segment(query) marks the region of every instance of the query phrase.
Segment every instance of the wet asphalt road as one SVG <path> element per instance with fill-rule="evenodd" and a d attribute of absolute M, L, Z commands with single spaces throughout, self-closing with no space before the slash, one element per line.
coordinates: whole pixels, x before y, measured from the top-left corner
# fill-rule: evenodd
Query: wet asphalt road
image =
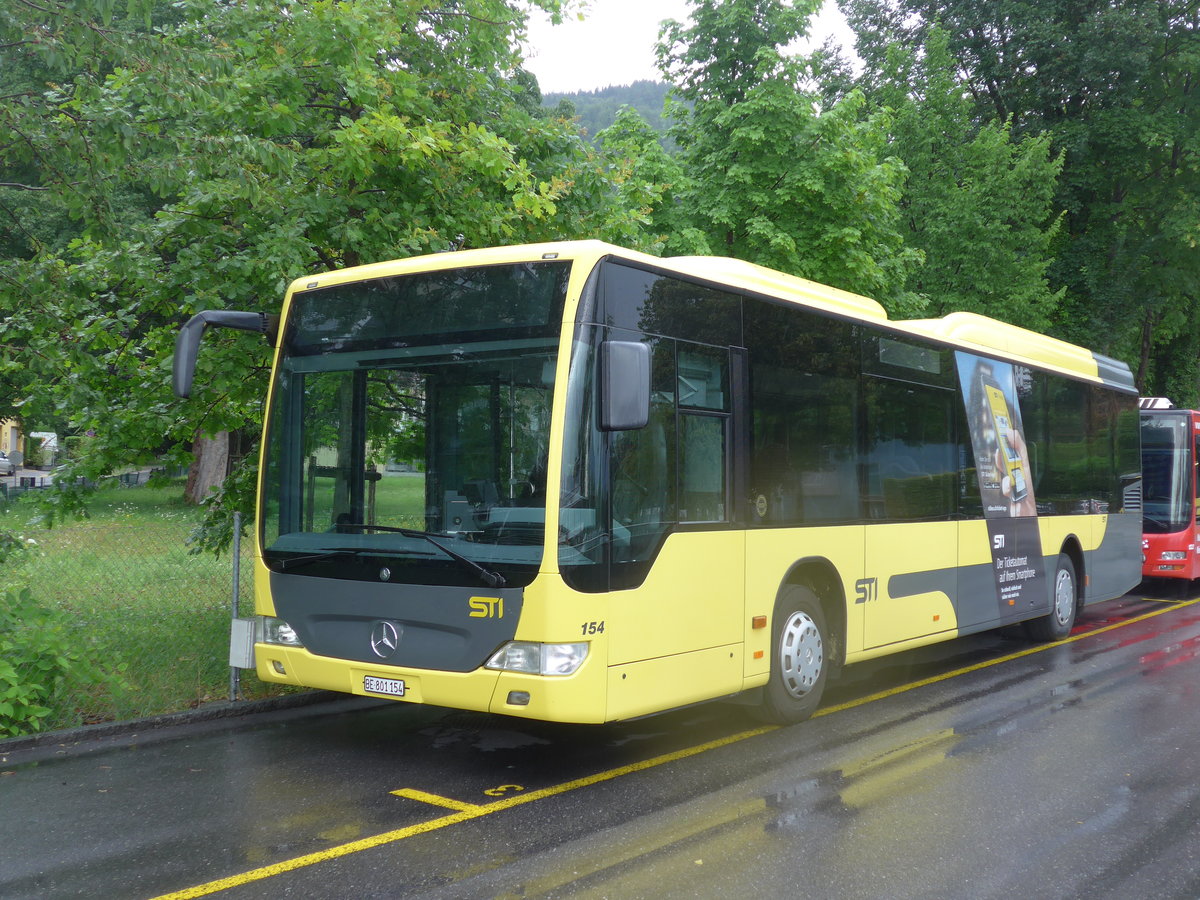
<path fill-rule="evenodd" d="M 0 750 L 0 898 L 148 897 L 732 897 L 1200 897 L 1200 602 L 1136 595 L 1087 609 L 1069 643 L 1029 645 L 1018 631 L 977 636 L 853 667 L 830 691 L 819 717 L 792 728 L 761 727 L 735 704 L 711 704 L 615 727 L 551 725 L 356 699 L 202 725 L 61 746 Z"/>

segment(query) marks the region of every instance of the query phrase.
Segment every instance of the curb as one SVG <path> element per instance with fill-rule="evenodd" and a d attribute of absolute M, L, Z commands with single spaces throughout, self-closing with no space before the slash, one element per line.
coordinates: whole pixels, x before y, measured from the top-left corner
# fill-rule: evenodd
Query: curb
<path fill-rule="evenodd" d="M 314 690 L 253 701 L 218 701 L 190 710 L 136 719 L 101 723 L 56 731 L 43 732 L 12 738 L 0 739 L 0 757 L 10 753 L 54 747 L 61 751 L 64 747 L 99 742 L 106 739 L 150 733 L 162 733 L 171 729 L 215 723 L 258 715 L 297 710 L 313 706 L 348 701 L 351 706 L 362 705 L 352 701 L 364 699 L 336 692 Z"/>

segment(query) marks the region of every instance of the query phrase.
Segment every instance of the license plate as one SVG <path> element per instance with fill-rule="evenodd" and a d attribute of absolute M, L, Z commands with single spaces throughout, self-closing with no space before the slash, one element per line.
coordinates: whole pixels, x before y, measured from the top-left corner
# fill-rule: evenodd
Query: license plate
<path fill-rule="evenodd" d="M 400 679 L 391 679 L 368 676 L 364 676 L 364 692 L 404 698 L 406 690 L 405 682 Z"/>

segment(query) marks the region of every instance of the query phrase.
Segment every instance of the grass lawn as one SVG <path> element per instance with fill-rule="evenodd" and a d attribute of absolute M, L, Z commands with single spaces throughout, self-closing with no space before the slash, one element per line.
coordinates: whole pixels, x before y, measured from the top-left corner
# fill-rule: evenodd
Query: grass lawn
<path fill-rule="evenodd" d="M 369 487 L 368 507 L 374 497 L 374 523 L 394 527 L 405 527 L 421 530 L 425 529 L 425 476 L 420 473 L 396 473 L 383 476 Z M 331 512 L 334 506 L 334 480 L 330 478 L 316 479 L 312 508 L 312 527 L 318 530 L 329 527 L 332 521 Z"/>
<path fill-rule="evenodd" d="M 102 488 L 91 500 L 88 519 L 65 521 L 49 530 L 31 521 L 38 513 L 29 496 L 0 506 L 0 543 L 7 534 L 25 547 L 0 564 L 0 599 L 6 589 L 28 587 L 39 605 L 64 612 L 75 635 L 74 645 L 85 649 L 88 657 L 121 674 L 122 685 L 61 689 L 45 728 L 63 728 L 89 722 L 127 719 L 191 708 L 208 701 L 228 699 L 228 660 L 232 591 L 232 557 L 190 554 L 187 540 L 202 518 L 202 510 L 184 503 L 180 481 L 159 485 Z M 383 525 L 424 528 L 424 476 L 416 473 L 384 476 L 375 486 L 375 521 Z M 248 533 L 241 545 L 240 614 L 253 614 L 252 538 Z M 259 697 L 279 693 L 289 688 L 260 682 L 253 672 L 241 673 L 242 696 Z M 318 490 L 317 521 L 323 515 Z"/>
<path fill-rule="evenodd" d="M 228 642 L 232 586 L 231 556 L 190 556 L 186 541 L 202 516 L 201 511 L 182 502 L 182 484 L 172 483 L 164 486 L 112 487 L 101 490 L 90 503 L 90 518 L 62 523 L 49 530 L 29 522 L 37 512 L 27 497 L 0 507 L 0 531 L 19 538 L 27 549 L 7 560 L 0 571 L 0 589 L 26 585 L 40 605 L 63 611 L 89 657 L 123 673 L 124 687 L 66 691 L 45 727 L 66 727 L 84 722 L 131 718 L 183 709 L 228 696 Z M 244 615 L 252 609 L 251 540 L 243 539 L 241 605 Z M 242 689 L 251 696 L 277 691 L 275 687 L 264 685 L 251 673 L 242 673 Z"/>

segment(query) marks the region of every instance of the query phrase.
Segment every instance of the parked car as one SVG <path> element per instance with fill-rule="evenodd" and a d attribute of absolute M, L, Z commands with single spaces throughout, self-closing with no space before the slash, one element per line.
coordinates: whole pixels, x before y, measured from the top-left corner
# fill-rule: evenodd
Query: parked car
<path fill-rule="evenodd" d="M 10 476 L 15 474 L 15 465 L 7 456 L 4 451 L 0 451 L 0 476 Z"/>

